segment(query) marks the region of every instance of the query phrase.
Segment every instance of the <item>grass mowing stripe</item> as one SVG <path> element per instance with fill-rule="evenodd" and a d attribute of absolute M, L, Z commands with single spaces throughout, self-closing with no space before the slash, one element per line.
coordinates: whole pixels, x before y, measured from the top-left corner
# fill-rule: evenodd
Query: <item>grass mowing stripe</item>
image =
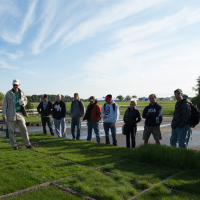
<path fill-rule="evenodd" d="M 94 198 L 88 197 L 81 194 L 77 192 L 65 187 L 61 185 L 56 184 L 58 183 L 53 183 L 53 181 L 51 184 L 59 188 L 71 193 L 82 198 L 92 200 L 96 200 Z"/>

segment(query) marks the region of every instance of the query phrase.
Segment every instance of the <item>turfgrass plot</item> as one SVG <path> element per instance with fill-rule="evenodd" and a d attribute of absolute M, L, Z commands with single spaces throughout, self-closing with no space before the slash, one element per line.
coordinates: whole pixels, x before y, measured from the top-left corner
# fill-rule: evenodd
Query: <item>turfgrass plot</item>
<path fill-rule="evenodd" d="M 62 189 L 57 188 L 53 186 L 48 186 L 50 187 L 45 187 L 35 190 L 24 193 L 20 195 L 9 198 L 7 199 L 10 200 L 44 200 L 78 200 L 84 200 L 84 199 L 71 194 L 61 190 Z"/>
<path fill-rule="evenodd" d="M 198 195 L 194 195 L 182 192 L 179 193 L 171 191 L 171 190 L 161 185 L 157 185 L 159 186 L 156 186 L 148 192 L 141 195 L 136 199 L 141 200 L 199 200 L 200 198 L 200 196 Z"/>
<path fill-rule="evenodd" d="M 140 146 L 134 150 L 115 146 L 83 141 L 78 141 L 62 138 L 58 138 L 46 135 L 36 134 L 30 134 L 30 140 L 37 143 L 36 148 L 31 150 L 27 149 L 21 149 L 15 152 L 8 143 L 8 139 L 0 138 L 0 195 L 6 194 L 12 192 L 40 184 L 46 180 L 51 181 L 58 180 L 62 178 L 64 179 L 58 183 L 75 191 L 98 200 L 115 199 L 128 199 L 140 194 L 144 190 L 151 187 L 150 191 L 138 197 L 142 199 L 199 199 L 200 175 L 200 153 L 191 150 L 177 149 L 165 146 L 151 145 Z M 32 199 L 31 194 L 36 199 L 44 199 L 48 196 L 48 199 L 79 199 L 72 195 L 69 196 L 63 191 L 58 188 L 46 187 L 46 189 L 36 190 L 12 198 L 21 199 Z M 156 183 L 162 184 L 162 180 L 174 174 L 178 171 L 186 169 L 186 171 L 177 175 L 163 183 L 165 186 L 155 186 Z M 180 189 L 181 193 L 174 193 L 168 188 Z M 101 170 L 109 171 L 113 173 L 105 173 L 94 168 L 101 166 Z M 18 135 L 17 140 L 19 144 L 23 141 Z M 182 193 L 184 190 L 193 194 Z M 188 171 L 188 169 L 195 169 L 198 171 Z"/>
<path fill-rule="evenodd" d="M 174 177 L 166 181 L 165 184 L 167 186 L 174 189 L 191 193 L 198 194 L 200 195 L 200 173 L 199 171 L 187 170 L 189 171 L 185 171 Z"/>
<path fill-rule="evenodd" d="M 130 160 L 123 160 L 125 161 L 118 162 L 111 164 L 106 165 L 100 169 L 102 169 L 102 170 L 114 173 L 125 176 L 135 179 L 145 181 L 145 180 L 151 183 L 157 183 L 163 180 L 179 171 L 178 169 L 168 168 L 163 166 L 159 166 L 150 164 L 143 163 Z"/>
<path fill-rule="evenodd" d="M 86 167 L 82 166 L 80 166 L 72 162 L 68 161 L 62 160 L 53 156 L 45 156 L 47 157 L 39 160 L 36 160 L 28 161 L 24 163 L 20 163 L 16 165 L 16 166 L 25 171 L 29 172 L 29 173 L 42 178 L 42 179 L 52 181 L 50 180 L 55 180 L 73 175 L 78 173 L 87 169 Z"/>
<path fill-rule="evenodd" d="M 0 196 L 4 194 L 7 194 L 13 192 L 30 187 L 36 185 L 41 184 L 43 181 L 35 176 L 29 173 L 22 170 L 20 170 L 10 166 L 11 167 L 8 167 L 1 169 L 0 178 Z"/>
<path fill-rule="evenodd" d="M 71 178 L 69 178 L 58 183 L 58 184 L 63 185 L 68 188 L 70 188 L 84 195 L 92 197 L 99 199 L 108 200 L 114 200 L 127 199 L 132 196 L 133 196 L 137 193 L 137 189 L 136 183 L 132 181 L 128 178 L 117 175 L 113 176 L 114 175 L 106 174 L 91 169 L 79 174 L 75 177 Z"/>

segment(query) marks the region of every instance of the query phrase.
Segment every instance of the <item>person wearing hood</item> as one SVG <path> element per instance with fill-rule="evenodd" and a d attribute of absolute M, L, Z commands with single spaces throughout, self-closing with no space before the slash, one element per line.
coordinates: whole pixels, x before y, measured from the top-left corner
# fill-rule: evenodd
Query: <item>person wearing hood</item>
<path fill-rule="evenodd" d="M 109 130 L 110 128 L 113 140 L 113 145 L 117 146 L 116 130 L 116 126 L 115 124 L 117 120 L 119 117 L 119 108 L 117 104 L 112 100 L 112 95 L 110 94 L 108 94 L 105 98 L 106 103 L 102 106 L 101 111 L 101 115 L 103 119 L 103 124 L 105 133 L 106 143 L 107 145 L 110 144 Z"/>
<path fill-rule="evenodd" d="M 172 132 L 170 140 L 170 145 L 176 147 L 178 142 L 180 148 L 187 148 L 190 136 L 191 131 L 190 122 L 191 112 L 191 108 L 190 103 L 188 99 L 184 97 L 183 93 L 181 89 L 176 89 L 174 92 L 175 97 L 177 101 L 175 105 L 175 109 L 174 114 L 171 125 L 172 129 Z"/>
<path fill-rule="evenodd" d="M 163 107 L 156 102 L 157 98 L 155 94 L 150 94 L 149 96 L 150 104 L 147 106 L 145 108 L 142 116 L 145 120 L 145 125 L 143 135 L 144 144 L 148 144 L 149 143 L 149 139 L 151 134 L 153 135 L 154 139 L 156 142 L 156 144 L 160 144 L 160 140 L 162 139 L 160 128 L 160 125 L 162 121 L 162 111 Z"/>
<path fill-rule="evenodd" d="M 101 117 L 101 108 L 97 103 L 97 101 L 94 96 L 89 97 L 90 103 L 87 108 L 86 113 L 83 119 L 83 120 L 87 120 L 88 132 L 87 141 L 92 141 L 92 128 L 93 128 L 96 135 L 96 142 L 99 142 L 100 144 L 100 138 L 99 125 L 99 121 Z"/>
<path fill-rule="evenodd" d="M 85 112 L 85 108 L 83 104 L 79 99 L 79 95 L 80 94 L 76 93 L 74 95 L 74 100 L 71 104 L 70 115 L 72 119 L 71 122 L 71 131 L 73 139 L 80 140 L 81 123 L 81 118 L 84 114 Z M 75 135 L 75 126 L 77 126 L 77 134 L 75 138 Z"/>
<path fill-rule="evenodd" d="M 56 133 L 58 137 L 61 137 L 66 138 L 66 125 L 65 121 L 66 111 L 66 106 L 65 102 L 64 102 L 60 99 L 62 98 L 61 94 L 58 94 L 57 96 L 57 100 L 53 105 L 53 111 L 52 111 L 54 122 Z"/>

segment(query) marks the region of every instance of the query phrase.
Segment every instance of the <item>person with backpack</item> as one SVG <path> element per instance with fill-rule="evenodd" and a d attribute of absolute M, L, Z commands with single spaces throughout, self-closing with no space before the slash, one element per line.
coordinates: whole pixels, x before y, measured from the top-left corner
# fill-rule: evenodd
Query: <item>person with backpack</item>
<path fill-rule="evenodd" d="M 105 133 L 106 143 L 107 145 L 110 144 L 109 130 L 110 128 L 111 132 L 113 140 L 113 145 L 117 146 L 116 130 L 116 126 L 115 124 L 119 116 L 119 108 L 117 104 L 112 100 L 112 95 L 110 94 L 108 94 L 105 98 L 106 103 L 102 106 L 101 111 L 101 115 L 103 119 L 103 124 Z"/>
<path fill-rule="evenodd" d="M 61 95 L 59 93 L 57 96 L 57 100 L 53 105 L 53 112 L 52 112 L 53 114 L 55 129 L 58 136 L 59 137 L 67 138 L 66 137 L 66 125 L 65 121 L 66 111 L 66 106 L 65 101 L 64 103 L 61 99 Z"/>
<path fill-rule="evenodd" d="M 85 112 L 85 108 L 83 104 L 80 100 L 79 98 L 79 94 L 77 93 L 75 93 L 74 96 L 74 100 L 71 104 L 70 115 L 72 119 L 71 122 L 71 131 L 73 139 L 80 140 L 81 123 L 81 118 L 84 114 Z M 75 138 L 75 135 L 75 126 L 77 126 L 77 134 Z"/>
<path fill-rule="evenodd" d="M 94 96 L 89 97 L 90 103 L 87 108 L 86 113 L 83 119 L 83 120 L 87 120 L 88 132 L 87 141 L 92 141 L 92 128 L 93 128 L 96 135 L 96 142 L 99 142 L 100 144 L 100 138 L 99 125 L 99 121 L 101 118 L 101 108 L 97 103 L 97 101 Z"/>
<path fill-rule="evenodd" d="M 41 102 L 40 103 L 37 108 L 38 113 L 41 114 L 41 118 L 43 129 L 43 134 L 47 134 L 46 127 L 46 122 L 48 126 L 50 131 L 51 135 L 54 136 L 53 128 L 52 127 L 50 115 L 52 114 L 53 105 L 51 101 L 48 101 L 48 96 L 45 94 L 43 98 L 44 100 Z"/>
<path fill-rule="evenodd" d="M 180 148 L 187 148 L 188 146 L 191 130 L 190 124 L 191 114 L 191 104 L 187 98 L 183 98 L 183 93 L 181 89 L 176 89 L 174 92 L 175 97 L 177 101 L 175 105 L 175 109 L 174 114 L 171 125 L 172 129 L 172 132 L 170 140 L 170 145 L 176 147 L 178 142 Z"/>
<path fill-rule="evenodd" d="M 148 144 L 149 143 L 149 139 L 151 134 L 153 135 L 154 139 L 156 142 L 156 144 L 160 144 L 160 140 L 162 139 L 160 128 L 160 125 L 162 121 L 162 111 L 163 107 L 156 102 L 157 98 L 155 94 L 150 94 L 149 97 L 150 103 L 149 105 L 145 107 L 142 117 L 145 119 L 145 123 L 143 135 L 144 144 Z"/>
<path fill-rule="evenodd" d="M 141 117 L 140 113 L 138 109 L 136 109 L 137 102 L 136 100 L 132 100 L 130 103 L 130 107 L 126 110 L 124 115 L 123 120 L 125 123 L 124 128 L 124 132 L 126 136 L 126 147 L 129 148 L 130 148 L 130 136 L 131 138 L 131 147 L 134 148 L 135 148 L 135 144 L 136 144 L 135 140 L 137 129 L 137 123 L 141 121 Z"/>

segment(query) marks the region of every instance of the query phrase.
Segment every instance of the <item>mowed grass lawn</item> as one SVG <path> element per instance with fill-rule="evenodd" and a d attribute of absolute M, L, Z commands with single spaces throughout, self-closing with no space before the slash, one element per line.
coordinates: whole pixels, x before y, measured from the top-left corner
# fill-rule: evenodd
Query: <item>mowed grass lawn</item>
<path fill-rule="evenodd" d="M 176 101 L 158 101 L 159 104 L 163 106 L 163 113 L 162 113 L 164 117 L 172 117 L 173 115 Z M 125 110 L 128 108 L 129 104 L 129 102 L 115 102 L 118 104 L 120 111 L 120 115 L 124 115 L 125 114 Z M 144 107 L 148 105 L 149 105 L 149 101 L 138 101 L 137 107 L 142 115 Z M 36 123 L 41 121 L 40 117 L 27 117 L 29 118 L 25 118 L 26 122 Z M 67 110 L 70 110 L 71 106 L 71 102 L 67 102 L 66 104 Z M 89 104 L 89 102 L 83 102 L 86 109 Z M 36 107 L 40 104 L 38 103 L 32 103 L 34 106 L 34 108 L 38 108 Z M 99 102 L 98 104 L 101 106 L 106 102 Z M 52 121 L 54 120 L 52 119 L 51 119 Z"/>
<path fill-rule="evenodd" d="M 95 143 L 96 142 L 79 141 L 38 134 L 30 134 L 30 141 L 34 144 L 35 148 L 31 150 L 25 149 L 21 137 L 17 137 L 19 150 L 15 151 L 10 147 L 8 138 L 0 138 L 0 196 L 45 183 L 49 183 L 45 187 L 41 187 L 37 189 L 24 192 L 13 196 L 6 199 L 17 200 L 36 199 L 49 200 L 54 199 L 58 200 L 63 199 L 77 200 L 91 198 L 99 200 L 123 200 L 130 199 L 134 197 L 138 199 L 159 199 L 172 200 L 200 199 L 200 152 L 189 150 L 173 148 L 168 146 L 148 145 L 142 145 L 134 150 L 121 147 Z"/>

